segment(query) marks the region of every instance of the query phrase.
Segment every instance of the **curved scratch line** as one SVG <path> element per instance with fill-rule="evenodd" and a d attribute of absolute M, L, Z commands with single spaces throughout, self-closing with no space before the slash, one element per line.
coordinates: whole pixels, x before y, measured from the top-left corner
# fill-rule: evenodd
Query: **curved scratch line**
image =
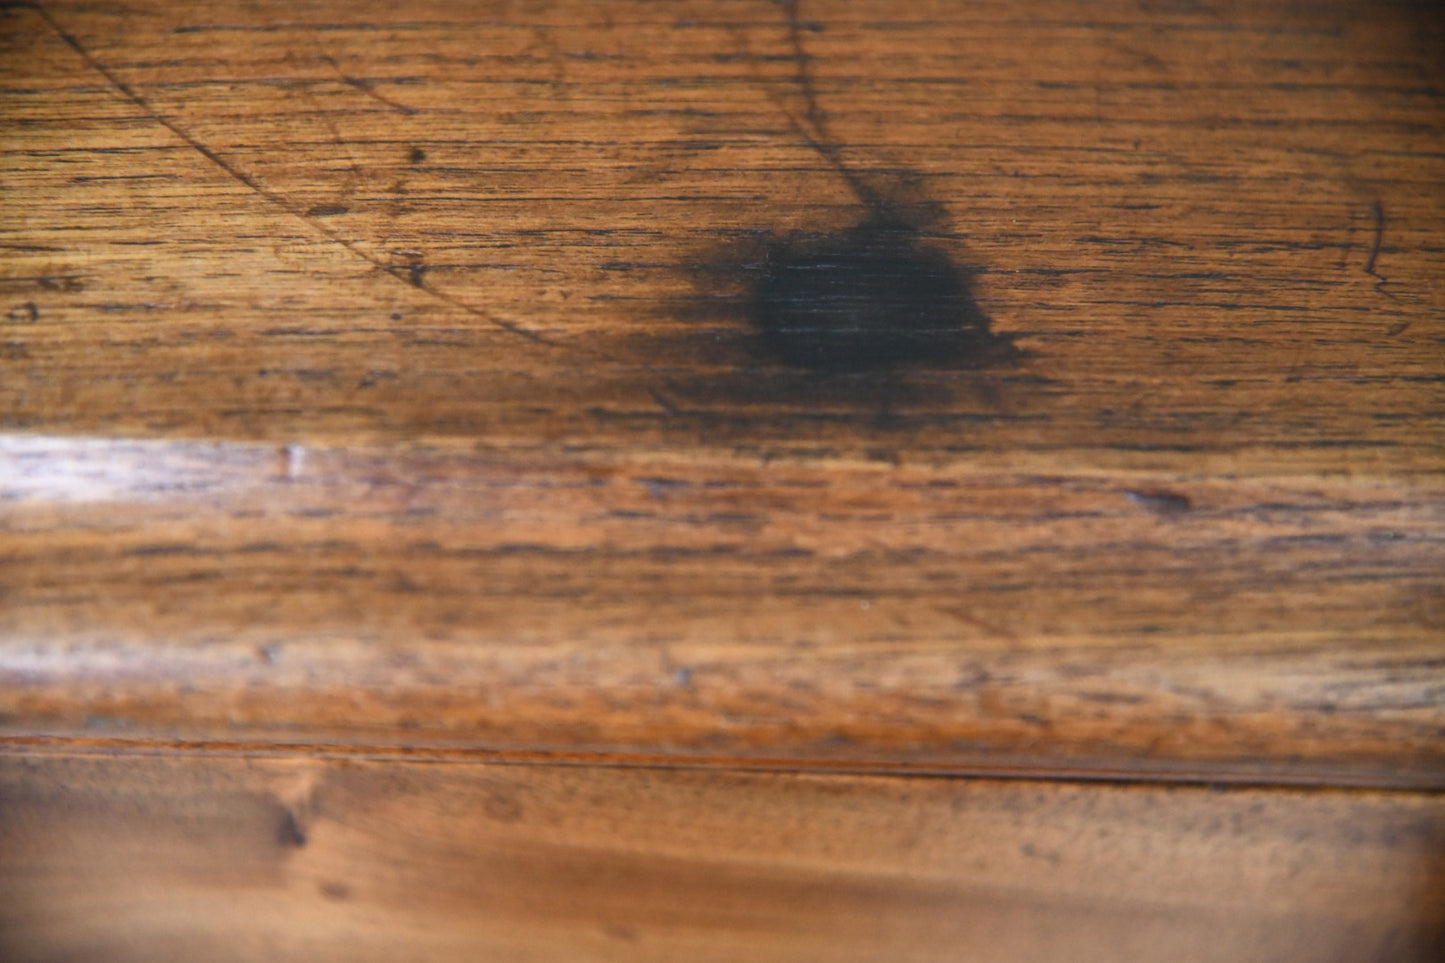
<path fill-rule="evenodd" d="M 390 99 L 375 90 L 371 82 L 352 77 L 345 73 L 334 58 L 323 52 L 320 56 L 321 60 L 330 66 L 342 82 L 372 99 L 402 114 L 413 115 L 417 113 L 417 109 Z"/>
<path fill-rule="evenodd" d="M 1374 289 L 1379 293 L 1393 300 L 1398 300 L 1395 295 L 1385 289 L 1390 282 L 1377 271 L 1377 262 L 1382 249 L 1386 218 L 1382 202 L 1377 198 L 1373 203 L 1372 210 L 1374 224 L 1372 245 L 1363 269 L 1364 273 L 1375 279 Z"/>
<path fill-rule="evenodd" d="M 350 144 L 341 134 L 339 130 L 326 112 L 321 110 L 313 95 L 307 87 L 301 87 L 298 91 L 299 96 L 309 103 L 315 112 L 318 120 L 326 127 L 332 136 L 332 141 L 341 151 L 345 152 L 350 161 L 349 178 L 337 197 L 338 202 L 346 200 L 356 193 L 359 188 L 362 171 L 361 166 Z M 288 51 L 288 64 L 292 54 Z M 307 216 L 311 216 L 308 209 Z"/>
<path fill-rule="evenodd" d="M 413 283 L 411 266 L 399 266 L 386 263 L 353 242 L 294 207 L 284 197 L 265 187 L 253 177 L 224 158 L 181 127 L 160 113 L 142 96 L 97 59 L 72 35 L 65 31 L 50 13 L 39 4 L 28 4 L 47 23 L 51 30 L 93 70 L 102 75 L 113 87 L 157 122 L 218 168 L 265 200 L 308 225 L 357 257 L 411 287 L 419 288 L 434 297 L 504 330 L 533 342 L 555 347 L 556 343 L 520 325 L 494 317 L 450 295 L 421 283 Z"/>
<path fill-rule="evenodd" d="M 805 114 L 801 119 L 774 91 L 754 65 L 753 73 L 762 85 L 763 92 L 785 118 L 795 133 L 838 174 L 861 205 L 876 214 L 885 206 L 877 192 L 864 182 L 861 177 L 844 162 L 838 144 L 831 139 L 827 130 L 826 115 L 819 102 L 808 68 L 810 57 L 804 48 L 801 35 L 802 27 L 797 0 L 773 0 L 786 17 L 795 70 L 792 82 L 801 94 L 805 105 Z M 752 55 L 746 36 L 734 28 L 726 27 L 750 62 Z"/>
<path fill-rule="evenodd" d="M 844 162 L 840 148 L 828 130 L 826 113 L 821 107 L 809 67 L 811 57 L 805 50 L 802 38 L 803 24 L 799 10 L 799 0 L 778 0 L 786 17 L 796 70 L 794 81 L 803 96 L 806 107 L 806 125 L 784 110 L 793 126 L 815 151 L 826 160 L 847 183 L 850 189 L 861 203 L 875 213 L 883 206 L 880 197 L 861 177 Z"/>

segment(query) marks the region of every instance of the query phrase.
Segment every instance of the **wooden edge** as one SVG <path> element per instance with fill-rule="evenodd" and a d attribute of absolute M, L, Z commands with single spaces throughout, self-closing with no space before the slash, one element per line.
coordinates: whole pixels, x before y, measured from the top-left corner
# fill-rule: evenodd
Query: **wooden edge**
<path fill-rule="evenodd" d="M 783 465 L 674 459 L 659 497 L 656 460 L 501 456 L 466 450 L 395 451 L 16 437 L 0 439 L 14 467 L 0 486 L 8 533 L 0 627 L 0 734 L 117 746 L 338 747 L 337 752 L 463 752 L 502 758 L 635 759 L 664 764 L 966 773 L 1018 772 L 1069 777 L 1437 787 L 1442 781 L 1439 550 L 1445 492 L 1431 479 L 1222 478 L 1076 472 L 1039 477 L 966 466 Z M 737 533 L 677 521 L 722 512 L 720 482 L 732 498 L 765 500 L 785 525 Z M 949 591 L 909 596 L 916 556 L 952 580 Z M 1150 506 L 1129 492 L 1184 491 L 1188 508 Z M 1102 530 L 1129 562 L 1125 571 L 1095 550 Z M 772 589 L 802 571 L 814 583 L 788 595 Z M 813 554 L 778 554 L 795 538 L 814 539 Z M 881 548 L 906 561 L 890 571 L 875 561 Z M 707 547 L 726 539 L 729 551 L 719 569 Z M 532 591 L 542 575 L 567 591 Z M 1038 624 L 1014 632 L 1005 620 L 1030 618 Z M 968 538 L 995 540 L 980 553 Z"/>
<path fill-rule="evenodd" d="M 0 755 L 165 756 L 360 760 L 429 763 L 463 763 L 683 770 L 870 775 L 960 779 L 998 779 L 1049 782 L 1197 786 L 1224 788 L 1314 788 L 1445 792 L 1445 771 L 1436 766 L 1384 768 L 1305 761 L 1288 764 L 1257 760 L 1207 761 L 1143 760 L 1124 764 L 1083 761 L 1066 763 L 1048 755 L 1032 758 L 981 754 L 976 758 L 931 763 L 865 759 L 824 759 L 816 756 L 712 755 L 626 751 L 588 751 L 431 744 L 405 744 L 280 741 L 276 742 L 149 738 L 112 738 L 0 733 Z"/>

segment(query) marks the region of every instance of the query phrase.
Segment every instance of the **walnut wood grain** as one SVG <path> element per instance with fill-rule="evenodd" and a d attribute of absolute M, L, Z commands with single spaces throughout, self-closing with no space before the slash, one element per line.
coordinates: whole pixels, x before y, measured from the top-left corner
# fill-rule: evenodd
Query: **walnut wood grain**
<path fill-rule="evenodd" d="M 1075 786 L 968 780 L 262 758 L 0 756 L 0 944 L 7 960 L 477 960 L 990 960 L 1359 961 L 1437 960 L 1445 909 L 1439 867 L 1445 836 L 1445 800 L 1412 793 Z"/>
<path fill-rule="evenodd" d="M 0 729 L 15 744 L 295 746 L 584 757 L 1439 787 L 1445 780 L 1445 473 L 1441 363 L 1445 149 L 1440 18 L 1412 4 L 736 3 L 620 4 L 288 3 L 8 4 L 1 8 L 0 293 L 5 298 L 0 381 Z M 1011 351 L 968 365 L 849 377 L 798 370 L 773 358 L 742 313 L 768 239 L 850 228 L 877 203 L 907 214 L 933 247 L 971 269 L 977 301 Z"/>

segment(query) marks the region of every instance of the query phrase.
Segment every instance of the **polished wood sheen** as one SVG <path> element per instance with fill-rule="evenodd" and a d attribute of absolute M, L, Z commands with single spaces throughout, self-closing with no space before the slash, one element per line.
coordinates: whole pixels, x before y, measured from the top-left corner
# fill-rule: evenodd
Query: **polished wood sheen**
<path fill-rule="evenodd" d="M 1433 3 L 1383 2 L 545 2 L 56 2 L 0 4 L 0 918 L 22 959 L 406 958 L 548 958 L 1429 959 L 1441 928 L 1439 801 L 1445 770 L 1445 24 Z M 548 801 L 522 805 L 509 830 L 485 814 L 491 784 Z"/>

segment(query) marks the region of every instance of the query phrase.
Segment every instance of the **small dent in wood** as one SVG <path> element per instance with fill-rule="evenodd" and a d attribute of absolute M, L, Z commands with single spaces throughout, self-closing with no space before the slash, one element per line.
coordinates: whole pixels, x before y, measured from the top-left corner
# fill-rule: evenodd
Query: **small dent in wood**
<path fill-rule="evenodd" d="M 1061 854 L 1054 850 L 1040 848 L 1031 842 L 1027 842 L 1020 847 L 1020 851 L 1024 856 L 1034 859 L 1040 859 L 1052 865 L 1058 865 L 1062 860 Z"/>
<path fill-rule="evenodd" d="M 75 293 L 85 290 L 85 283 L 78 276 L 41 276 L 36 281 L 37 286 L 43 290 L 55 292 Z"/>
<path fill-rule="evenodd" d="M 350 898 L 352 894 L 351 888 L 346 883 L 335 881 L 324 881 L 319 884 L 318 889 L 321 895 L 325 898 L 332 901 L 344 901 Z"/>
<path fill-rule="evenodd" d="M 401 278 L 415 288 L 425 288 L 425 276 L 430 267 L 425 263 L 425 253 L 417 249 L 396 249 L 391 252 L 393 262 L 386 268 L 393 276 Z"/>
<path fill-rule="evenodd" d="M 85 718 L 84 723 L 85 728 L 91 730 L 113 730 L 130 728 L 131 724 L 130 720 L 123 717 L 96 715 L 90 715 Z"/>
<path fill-rule="evenodd" d="M 1193 509 L 1193 502 L 1188 496 L 1172 491 L 1160 489 L 1150 489 L 1148 490 L 1127 490 L 1123 493 L 1129 501 L 1159 515 L 1169 517 L 1181 515 Z"/>
<path fill-rule="evenodd" d="M 278 844 L 284 848 L 304 848 L 308 841 L 307 836 L 295 813 L 288 809 L 283 809 L 277 828 L 276 837 Z"/>
<path fill-rule="evenodd" d="M 524 808 L 515 791 L 506 787 L 497 787 L 488 792 L 484 805 L 485 812 L 493 820 L 504 823 L 513 823 L 519 821 L 524 814 Z"/>
<path fill-rule="evenodd" d="M 300 444 L 290 444 L 283 447 L 281 451 L 281 475 L 288 481 L 295 481 L 300 479 L 305 469 L 307 450 L 305 446 Z"/>
<path fill-rule="evenodd" d="M 27 302 L 11 309 L 8 313 L 8 320 L 15 322 L 34 322 L 40 319 L 40 310 L 35 302 Z"/>
<path fill-rule="evenodd" d="M 625 924 L 609 923 L 603 925 L 603 931 L 609 936 L 620 941 L 629 942 L 636 942 L 639 937 L 639 932 L 635 927 Z"/>

